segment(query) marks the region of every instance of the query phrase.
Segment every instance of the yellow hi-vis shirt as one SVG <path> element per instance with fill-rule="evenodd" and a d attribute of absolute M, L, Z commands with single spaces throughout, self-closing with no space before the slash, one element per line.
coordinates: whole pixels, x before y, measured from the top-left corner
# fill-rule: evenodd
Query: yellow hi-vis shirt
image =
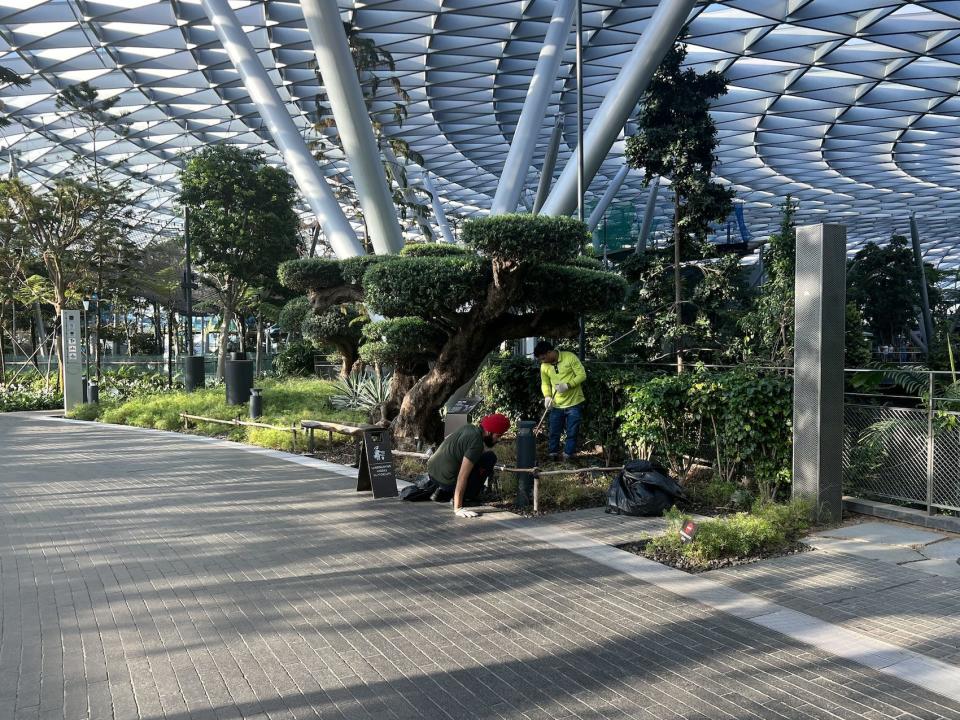
<path fill-rule="evenodd" d="M 546 397 L 553 397 L 557 408 L 568 408 L 583 403 L 585 399 L 581 385 L 586 379 L 586 373 L 578 357 L 573 353 L 565 351 L 559 351 L 559 357 L 557 363 L 553 364 L 545 362 L 540 364 L 541 384 L 542 394 Z M 555 392 L 555 386 L 559 383 L 566 383 L 569 387 L 565 393 Z"/>

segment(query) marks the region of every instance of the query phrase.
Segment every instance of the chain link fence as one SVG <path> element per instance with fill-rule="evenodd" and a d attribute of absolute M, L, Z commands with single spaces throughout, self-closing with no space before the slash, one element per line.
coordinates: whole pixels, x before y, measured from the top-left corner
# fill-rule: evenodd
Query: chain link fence
<path fill-rule="evenodd" d="M 890 405 L 896 400 L 877 395 L 874 399 L 860 394 L 845 403 L 844 459 L 844 492 L 849 495 L 925 506 L 930 513 L 936 510 L 960 511 L 960 412 L 956 411 L 956 401 L 936 397 L 932 391 L 925 396 L 911 399 L 901 397 L 899 405 L 915 404 L 914 408 Z M 889 404 L 870 404 L 883 401 Z"/>

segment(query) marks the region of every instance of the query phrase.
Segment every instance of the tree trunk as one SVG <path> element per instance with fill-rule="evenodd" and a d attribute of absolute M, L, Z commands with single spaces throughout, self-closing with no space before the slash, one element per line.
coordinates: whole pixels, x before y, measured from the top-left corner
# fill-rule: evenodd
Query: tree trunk
<path fill-rule="evenodd" d="M 161 314 L 159 305 L 156 301 L 151 303 L 153 310 L 152 318 L 154 333 L 154 337 L 155 347 L 159 349 L 163 347 L 163 338 L 161 328 Z"/>
<path fill-rule="evenodd" d="M 258 314 L 256 325 L 255 367 L 255 377 L 259 377 L 261 372 L 262 354 L 261 350 L 262 344 L 262 333 L 263 325 L 261 319 Z"/>
<path fill-rule="evenodd" d="M 411 439 L 417 437 L 431 443 L 438 443 L 444 439 L 440 411 L 453 392 L 473 376 L 486 357 L 496 346 L 501 338 L 496 332 L 488 334 L 485 330 L 493 324 L 480 322 L 465 326 L 464 330 L 451 338 L 445 346 L 432 369 L 415 384 L 404 397 L 394 427 L 394 435 Z"/>
<path fill-rule="evenodd" d="M 95 310 L 96 313 L 94 335 L 94 343 L 95 365 L 97 378 L 99 379 L 101 375 L 102 363 L 101 336 L 102 323 L 100 310 L 98 305 L 96 305 Z"/>
<path fill-rule="evenodd" d="M 167 384 L 168 388 L 172 388 L 172 383 L 175 343 L 174 344 L 173 324 L 174 314 L 172 308 L 168 311 L 167 322 Z"/>
<path fill-rule="evenodd" d="M 683 368 L 683 338 L 681 278 L 681 258 L 679 218 L 680 199 L 678 195 L 675 200 L 674 227 L 674 279 L 675 301 L 676 333 L 675 341 L 677 372 L 682 374 Z"/>
<path fill-rule="evenodd" d="M 429 367 L 425 364 L 415 369 L 396 367 L 392 376 L 388 396 L 380 409 L 382 421 L 391 422 L 399 415 L 404 398 L 422 377 L 429 372 Z"/>
<path fill-rule="evenodd" d="M 34 325 L 38 344 L 41 348 L 40 355 L 45 358 L 46 354 L 45 345 L 47 338 L 42 316 L 42 309 L 39 301 L 35 300 L 33 303 Z"/>
<path fill-rule="evenodd" d="M 221 379 L 224 377 L 226 356 L 229 337 L 229 332 L 230 324 L 234 314 L 232 308 L 224 308 L 221 324 L 220 334 L 221 334 L 218 352 L 216 376 Z"/>
<path fill-rule="evenodd" d="M 4 383 L 6 378 L 5 355 L 5 350 L 3 341 L 4 335 L 3 319 L 6 308 L 4 303 L 0 305 L 0 384 Z M 11 332 L 12 343 L 15 342 L 15 338 Z M 16 354 L 14 348 L 14 359 L 16 359 Z"/>
<path fill-rule="evenodd" d="M 359 354 L 357 346 L 348 342 L 334 342 L 335 346 L 341 357 L 341 362 L 340 377 L 347 378 L 354 369 L 359 360 Z"/>

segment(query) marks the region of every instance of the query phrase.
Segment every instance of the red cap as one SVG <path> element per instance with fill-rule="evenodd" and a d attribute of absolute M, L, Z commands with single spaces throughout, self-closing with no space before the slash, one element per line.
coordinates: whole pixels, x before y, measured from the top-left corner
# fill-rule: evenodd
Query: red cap
<path fill-rule="evenodd" d="M 505 415 L 498 413 L 485 416 L 480 423 L 480 427 L 487 432 L 500 435 L 504 434 L 510 427 L 510 421 Z"/>

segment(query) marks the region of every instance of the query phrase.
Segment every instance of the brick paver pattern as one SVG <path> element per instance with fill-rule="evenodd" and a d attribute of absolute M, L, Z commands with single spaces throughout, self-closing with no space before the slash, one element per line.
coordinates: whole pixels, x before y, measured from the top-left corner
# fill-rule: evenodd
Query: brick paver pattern
<path fill-rule="evenodd" d="M 0 719 L 48 719 L 367 718 L 375 720 L 493 718 L 957 718 L 960 712 L 942 698 L 630 578 L 587 559 L 531 540 L 491 520 L 457 521 L 447 506 L 372 500 L 353 491 L 351 480 L 275 459 L 177 437 L 19 417 L 0 416 Z"/>

